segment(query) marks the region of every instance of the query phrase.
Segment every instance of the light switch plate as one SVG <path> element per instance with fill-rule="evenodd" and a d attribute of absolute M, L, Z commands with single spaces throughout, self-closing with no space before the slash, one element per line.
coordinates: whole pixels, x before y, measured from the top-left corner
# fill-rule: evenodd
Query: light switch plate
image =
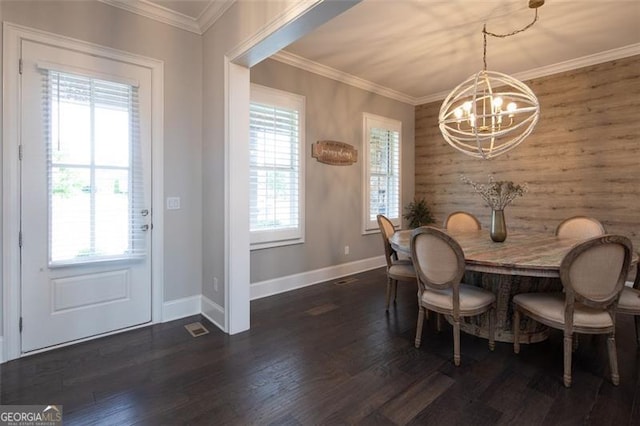
<path fill-rule="evenodd" d="M 167 210 L 176 210 L 181 208 L 181 202 L 180 197 L 167 197 L 166 202 Z"/>

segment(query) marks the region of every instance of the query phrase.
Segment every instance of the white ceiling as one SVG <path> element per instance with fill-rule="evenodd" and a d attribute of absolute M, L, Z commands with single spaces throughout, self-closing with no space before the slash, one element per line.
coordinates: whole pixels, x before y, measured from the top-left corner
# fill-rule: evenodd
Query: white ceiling
<path fill-rule="evenodd" d="M 534 10 L 529 8 L 527 0 L 456 1 L 450 0 L 363 0 L 363 1 L 286 48 L 286 52 L 360 78 L 405 95 L 416 103 L 431 97 L 441 97 L 471 75 L 482 69 L 483 38 L 481 29 L 486 21 L 488 31 L 503 34 L 522 28 L 534 19 Z M 524 32 L 505 38 L 487 37 L 487 69 L 515 75 L 631 45 L 636 46 L 626 50 L 640 54 L 640 1 L 582 0 L 548 0 L 538 11 L 539 18 L 535 25 Z"/>
<path fill-rule="evenodd" d="M 273 58 L 410 103 L 418 104 L 442 98 L 459 83 L 482 68 L 483 39 L 482 28 L 486 22 L 488 31 L 503 34 L 522 28 L 533 20 L 534 11 L 528 7 L 528 0 L 364 0 L 353 7 L 286 48 Z M 539 21 L 526 31 L 506 38 L 488 37 L 487 54 L 488 69 L 513 75 L 521 79 L 533 78 L 569 69 L 640 53 L 640 0 L 548 0 L 538 9 Z M 218 17 L 235 0 L 101 0 L 112 4 L 130 2 L 153 4 L 198 22 L 202 31 L 213 18 L 204 21 L 202 16 L 215 9 Z"/>

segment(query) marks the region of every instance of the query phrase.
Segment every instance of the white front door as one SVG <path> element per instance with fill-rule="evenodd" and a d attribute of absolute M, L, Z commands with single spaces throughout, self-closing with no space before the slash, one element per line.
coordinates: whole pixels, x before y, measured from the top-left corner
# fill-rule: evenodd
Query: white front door
<path fill-rule="evenodd" d="M 22 353 L 151 322 L 151 70 L 143 67 L 23 39 L 21 46 L 22 67 L 21 96 L 21 346 Z"/>

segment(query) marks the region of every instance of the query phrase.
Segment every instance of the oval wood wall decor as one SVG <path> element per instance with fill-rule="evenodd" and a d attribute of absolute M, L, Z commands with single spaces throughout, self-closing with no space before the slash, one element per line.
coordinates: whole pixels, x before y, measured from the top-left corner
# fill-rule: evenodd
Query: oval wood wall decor
<path fill-rule="evenodd" d="M 331 165 L 351 165 L 357 161 L 357 150 L 351 145 L 342 142 L 326 140 L 324 141 L 318 141 L 312 145 L 312 157 L 317 159 L 317 161 L 323 163 Z"/>

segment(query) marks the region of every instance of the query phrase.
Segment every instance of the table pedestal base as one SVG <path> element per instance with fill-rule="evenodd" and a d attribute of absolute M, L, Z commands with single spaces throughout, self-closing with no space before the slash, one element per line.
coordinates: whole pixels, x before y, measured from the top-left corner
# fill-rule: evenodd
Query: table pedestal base
<path fill-rule="evenodd" d="M 495 341 L 513 343 L 513 311 L 512 300 L 513 296 L 520 293 L 537 292 L 560 292 L 563 288 L 559 278 L 534 277 L 495 274 L 466 271 L 463 283 L 478 286 L 493 292 L 496 296 L 496 312 Z M 549 328 L 525 316 L 521 316 L 519 343 L 533 343 L 545 340 L 549 333 Z M 485 314 L 474 317 L 461 318 L 461 330 L 474 335 L 488 339 L 488 318 Z"/>

